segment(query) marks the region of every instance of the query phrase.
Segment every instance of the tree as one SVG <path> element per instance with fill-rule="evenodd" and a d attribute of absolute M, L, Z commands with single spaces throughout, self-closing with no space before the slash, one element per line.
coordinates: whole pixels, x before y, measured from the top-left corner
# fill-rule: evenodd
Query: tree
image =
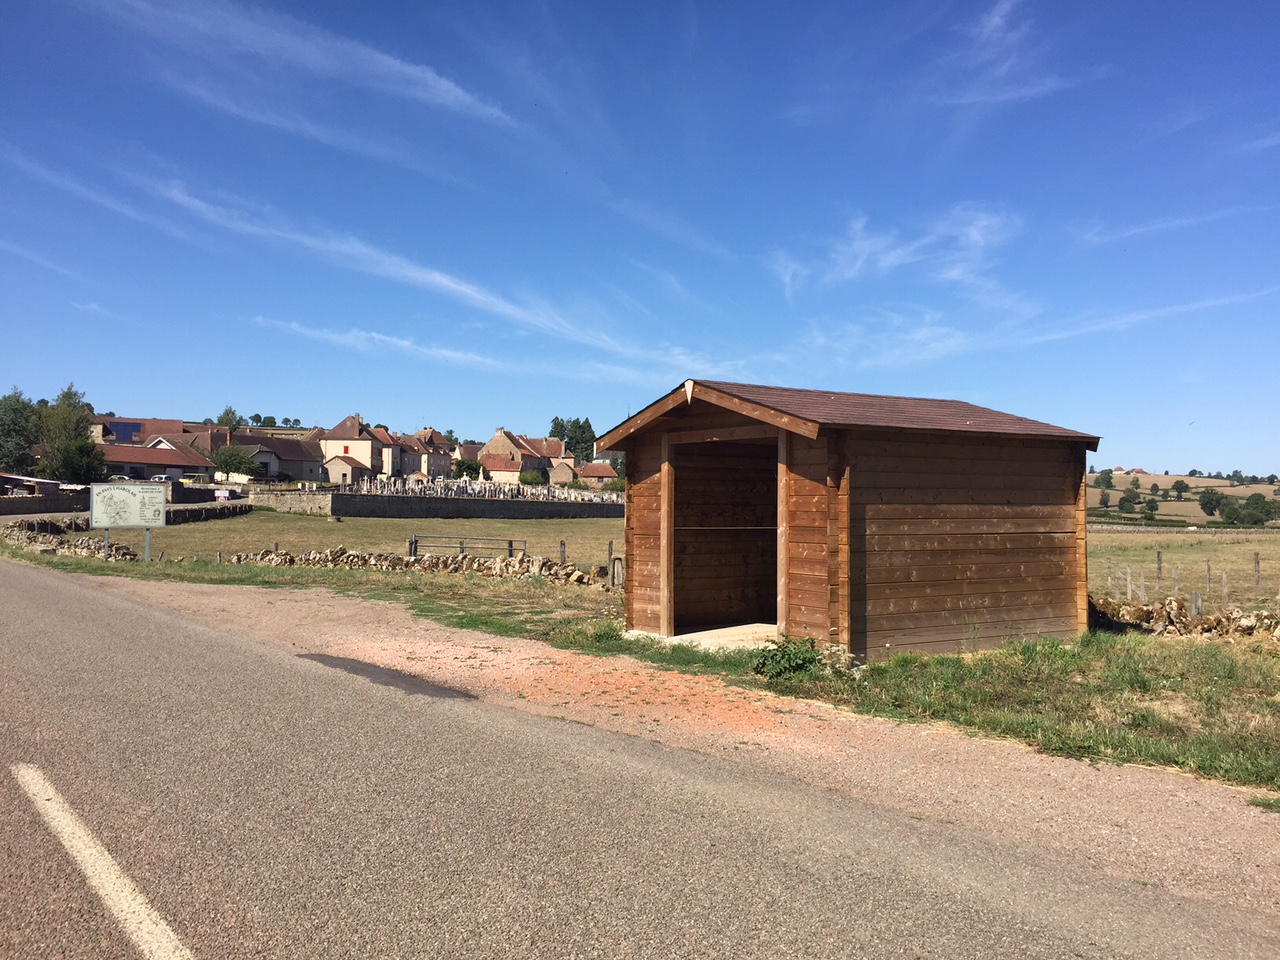
<path fill-rule="evenodd" d="M 1113 473 L 1113 469 L 1104 469 L 1098 473 L 1093 484 L 1100 489 L 1110 489 L 1114 487 Z"/>
<path fill-rule="evenodd" d="M 548 479 L 541 471 L 530 470 L 520 472 L 518 479 L 519 483 L 526 486 L 539 486 L 548 484 Z"/>
<path fill-rule="evenodd" d="M 1179 479 L 1174 481 L 1171 487 L 1176 497 L 1176 499 L 1180 501 L 1184 499 L 1184 495 L 1190 491 L 1191 487 L 1185 480 Z"/>
<path fill-rule="evenodd" d="M 260 469 L 260 464 L 251 457 L 244 448 L 234 445 L 222 446 L 207 457 L 221 474 L 242 474 L 250 476 L 256 476 Z"/>
<path fill-rule="evenodd" d="M 218 426 L 224 427 L 230 430 L 242 425 L 245 421 L 237 412 L 234 408 L 228 405 L 216 419 L 215 423 Z"/>
<path fill-rule="evenodd" d="M 1129 485 L 1130 489 L 1136 491 L 1140 489 L 1141 482 L 1139 477 L 1135 475 L 1132 478 Z"/>
<path fill-rule="evenodd" d="M 29 475 L 35 469 L 35 460 L 30 449 L 38 442 L 38 429 L 35 405 L 16 385 L 11 392 L 0 398 L 0 471 Z"/>
<path fill-rule="evenodd" d="M 1145 512 L 1150 515 L 1154 515 L 1159 509 L 1159 502 L 1154 498 L 1149 498 L 1145 504 Z"/>
<path fill-rule="evenodd" d="M 474 480 L 480 479 L 482 470 L 482 466 L 477 460 L 460 459 L 454 462 L 453 478 L 458 479 L 468 477 Z"/>
<path fill-rule="evenodd" d="M 1208 516 L 1213 516 L 1222 506 L 1227 497 L 1217 490 L 1209 489 L 1201 492 L 1198 499 L 1199 504 L 1203 512 Z"/>
<path fill-rule="evenodd" d="M 41 454 L 38 470 L 40 476 L 65 482 L 83 484 L 103 481 L 107 475 L 103 452 L 94 443 L 90 435 L 91 417 L 82 392 L 76 391 L 72 382 L 59 394 L 53 403 L 39 410 L 37 416 Z"/>
<path fill-rule="evenodd" d="M 1150 489 L 1150 493 L 1154 498 L 1160 494 L 1160 489 L 1159 484 L 1152 482 Z"/>
<path fill-rule="evenodd" d="M 275 417 L 270 415 L 262 417 L 261 421 L 261 427 L 273 428 L 277 426 L 277 421 Z"/>
<path fill-rule="evenodd" d="M 549 437 L 564 441 L 567 437 L 567 426 L 566 421 L 562 418 L 557 416 L 552 418 L 551 425 L 548 434 Z"/>
<path fill-rule="evenodd" d="M 1203 473 L 1197 469 L 1192 469 L 1187 472 L 1187 476 L 1194 477 L 1198 477 L 1203 476 Z"/>
<path fill-rule="evenodd" d="M 260 426 L 262 422 L 262 417 L 259 413 L 255 413 L 249 417 L 249 422 L 254 426 Z"/>
<path fill-rule="evenodd" d="M 458 438 L 454 430 L 451 428 L 443 432 L 442 435 L 447 442 L 452 446 L 456 446 L 458 443 Z"/>
<path fill-rule="evenodd" d="M 1106 508 L 1110 506 L 1110 492 L 1106 490 L 1100 491 L 1099 503 L 1102 508 Z"/>

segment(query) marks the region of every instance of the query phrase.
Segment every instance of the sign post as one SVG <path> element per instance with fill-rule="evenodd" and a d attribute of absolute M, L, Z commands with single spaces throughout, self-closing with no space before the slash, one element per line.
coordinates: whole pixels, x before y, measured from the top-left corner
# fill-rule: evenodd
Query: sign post
<path fill-rule="evenodd" d="M 111 528 L 142 529 L 146 531 L 144 554 L 144 562 L 150 562 L 150 535 L 152 527 L 165 526 L 168 483 L 105 483 L 90 485 L 90 528 L 104 530 L 104 560 L 109 558 L 109 538 Z"/>

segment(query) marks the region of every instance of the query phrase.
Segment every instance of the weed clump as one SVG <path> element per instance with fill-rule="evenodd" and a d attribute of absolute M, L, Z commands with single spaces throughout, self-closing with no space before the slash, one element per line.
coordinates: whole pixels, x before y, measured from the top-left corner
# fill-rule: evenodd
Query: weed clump
<path fill-rule="evenodd" d="M 785 637 L 779 640 L 771 641 L 761 652 L 753 668 L 755 673 L 773 681 L 788 677 L 817 673 L 824 665 L 824 659 L 812 639 Z"/>

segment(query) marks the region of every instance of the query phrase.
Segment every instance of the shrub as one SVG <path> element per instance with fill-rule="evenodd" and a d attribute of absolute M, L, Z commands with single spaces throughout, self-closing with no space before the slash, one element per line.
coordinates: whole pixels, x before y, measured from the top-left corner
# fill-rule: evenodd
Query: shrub
<path fill-rule="evenodd" d="M 780 640 L 771 642 L 761 653 L 753 668 L 754 672 L 771 680 L 777 680 L 784 677 L 816 671 L 823 663 L 823 658 L 812 639 L 784 637 Z"/>

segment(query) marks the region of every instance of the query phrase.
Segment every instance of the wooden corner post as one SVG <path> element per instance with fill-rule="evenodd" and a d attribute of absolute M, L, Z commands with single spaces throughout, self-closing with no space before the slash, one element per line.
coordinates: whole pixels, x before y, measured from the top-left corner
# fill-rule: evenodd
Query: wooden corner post
<path fill-rule="evenodd" d="M 777 630 L 780 640 L 789 630 L 789 580 L 788 576 L 789 542 L 789 529 L 788 522 L 790 499 L 789 432 L 781 429 L 778 434 L 777 499 Z"/>
<path fill-rule="evenodd" d="M 1076 608 L 1077 632 L 1083 634 L 1089 630 L 1088 566 L 1087 561 L 1087 493 L 1086 452 L 1082 445 L 1077 445 L 1078 462 L 1077 466 L 1080 472 L 1080 484 L 1078 488 L 1075 508 L 1076 530 Z"/>
<path fill-rule="evenodd" d="M 674 505 L 674 470 L 671 461 L 671 445 L 665 433 L 661 442 L 660 490 L 660 562 L 659 633 L 665 637 L 675 636 L 674 609 L 674 542 L 675 538 L 674 519 L 675 514 Z"/>

